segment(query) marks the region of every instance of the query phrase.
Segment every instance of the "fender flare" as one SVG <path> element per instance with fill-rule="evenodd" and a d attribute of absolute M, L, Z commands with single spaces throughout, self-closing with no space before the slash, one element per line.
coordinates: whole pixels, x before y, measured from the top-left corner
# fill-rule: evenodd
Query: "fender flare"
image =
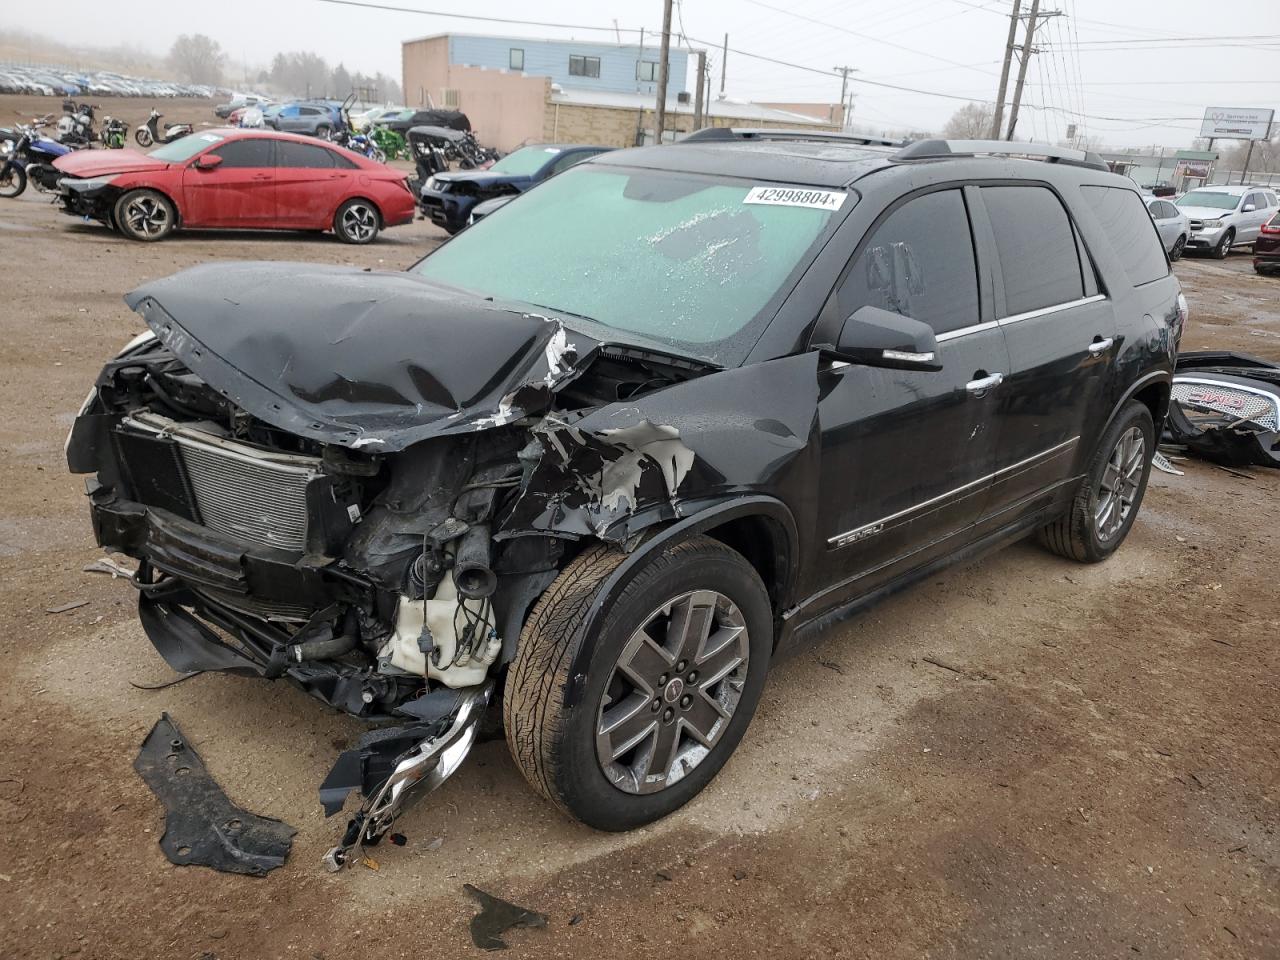
<path fill-rule="evenodd" d="M 1167 389 L 1167 393 L 1171 394 L 1173 375 L 1172 371 L 1159 369 L 1147 373 L 1131 383 L 1117 401 L 1098 434 L 1098 438 L 1103 435 L 1123 408 L 1137 393 L 1156 382 L 1163 383 Z M 1155 424 L 1158 442 L 1163 416 Z M 1168 406 L 1168 395 L 1166 395 L 1165 415 L 1167 416 Z M 1093 451 L 1088 451 L 1091 457 Z"/>
<path fill-rule="evenodd" d="M 785 543 L 778 545 L 786 551 L 780 566 L 782 608 L 792 592 L 796 566 L 794 562 L 798 545 L 798 529 L 790 509 L 777 498 L 755 495 L 714 502 L 694 514 L 662 528 L 632 551 L 606 579 L 598 591 L 580 627 L 582 641 L 573 655 L 565 697 L 565 708 L 573 709 L 580 701 L 585 688 L 586 672 L 595 646 L 586 639 L 596 634 L 608 608 L 646 562 L 669 545 L 739 518 L 761 517 L 781 526 Z"/>

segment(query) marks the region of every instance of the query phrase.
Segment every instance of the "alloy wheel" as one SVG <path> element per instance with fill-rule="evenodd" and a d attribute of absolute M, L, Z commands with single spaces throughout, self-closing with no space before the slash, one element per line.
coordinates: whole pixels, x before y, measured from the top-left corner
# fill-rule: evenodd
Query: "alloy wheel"
<path fill-rule="evenodd" d="M 1111 541 L 1123 527 L 1131 513 L 1140 488 L 1145 462 L 1145 436 L 1139 427 L 1133 426 L 1120 436 L 1108 459 L 1093 498 L 1093 513 L 1095 530 L 1099 540 L 1105 543 Z"/>
<path fill-rule="evenodd" d="M 140 196 L 128 202 L 123 211 L 125 221 L 131 230 L 137 235 L 148 237 L 156 237 L 161 235 L 168 229 L 170 214 L 165 204 L 153 197 L 147 196 Z"/>
<path fill-rule="evenodd" d="M 625 793 L 644 794 L 658 792 L 681 780 L 701 763 L 724 735 L 741 697 L 749 665 L 749 639 L 744 615 L 728 597 L 715 591 L 697 590 L 672 598 L 651 613 L 625 644 L 602 697 L 597 717 L 596 752 L 601 768 L 610 782 Z"/>
<path fill-rule="evenodd" d="M 376 212 L 366 204 L 352 204 L 343 212 L 341 220 L 343 230 L 349 238 L 358 242 L 365 242 L 371 239 L 376 234 L 378 221 Z"/>

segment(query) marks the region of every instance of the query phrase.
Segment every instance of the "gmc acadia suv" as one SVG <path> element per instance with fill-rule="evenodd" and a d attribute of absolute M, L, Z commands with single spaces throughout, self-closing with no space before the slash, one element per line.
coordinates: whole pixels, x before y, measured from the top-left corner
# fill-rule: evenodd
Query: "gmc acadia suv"
<path fill-rule="evenodd" d="M 413 783 L 438 784 L 462 762 L 486 703 L 500 692 L 509 747 L 532 785 L 566 812 L 601 830 L 633 828 L 674 811 L 706 786 L 744 736 L 773 659 L 841 618 L 956 560 L 1033 533 L 1052 551 L 1078 562 L 1104 561 L 1122 544 L 1138 513 L 1167 400 L 1186 305 L 1139 192 L 1090 154 L 1023 144 L 927 141 L 908 146 L 801 132 L 705 130 L 678 144 L 599 154 L 462 233 L 403 273 L 284 263 L 209 264 L 143 286 L 126 297 L 151 329 L 105 367 L 68 438 L 69 467 L 89 480 L 93 526 L 100 545 L 136 557 L 141 622 L 160 653 L 178 671 L 219 669 L 292 680 L 325 702 L 384 725 L 339 759 L 321 792 L 329 813 L 356 787 L 366 795 L 331 863 L 383 834 Z"/>

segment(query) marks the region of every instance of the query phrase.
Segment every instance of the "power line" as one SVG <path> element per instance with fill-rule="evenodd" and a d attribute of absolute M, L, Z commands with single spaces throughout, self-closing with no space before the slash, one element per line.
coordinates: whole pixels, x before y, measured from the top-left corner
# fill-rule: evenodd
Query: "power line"
<path fill-rule="evenodd" d="M 867 41 L 880 44 L 959 67 L 989 75 L 987 71 L 982 71 L 949 59 L 846 28 L 840 25 L 823 21 L 757 0 L 746 0 L 746 2 L 758 7 L 776 12 L 799 20 L 847 34 Z"/>
<path fill-rule="evenodd" d="M 545 27 L 549 28 L 599 31 L 609 33 L 621 32 L 636 33 L 641 32 L 640 28 L 620 28 L 612 25 L 606 26 L 561 23 L 496 17 L 431 10 L 355 0 L 314 0 L 316 2 L 367 9 L 416 14 L 503 24 Z"/>

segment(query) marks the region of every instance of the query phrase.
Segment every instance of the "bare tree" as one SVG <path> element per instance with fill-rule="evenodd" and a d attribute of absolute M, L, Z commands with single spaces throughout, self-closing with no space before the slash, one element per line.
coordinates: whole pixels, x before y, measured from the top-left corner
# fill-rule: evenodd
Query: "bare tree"
<path fill-rule="evenodd" d="M 956 111 L 944 127 L 943 134 L 946 139 L 983 139 L 989 134 L 994 112 L 993 104 L 970 102 Z"/>
<path fill-rule="evenodd" d="M 169 64 L 187 82 L 201 84 L 216 84 L 221 82 L 223 65 L 227 56 L 221 49 L 219 44 L 208 36 L 201 34 L 188 35 L 184 34 L 176 38 L 169 55 Z"/>

